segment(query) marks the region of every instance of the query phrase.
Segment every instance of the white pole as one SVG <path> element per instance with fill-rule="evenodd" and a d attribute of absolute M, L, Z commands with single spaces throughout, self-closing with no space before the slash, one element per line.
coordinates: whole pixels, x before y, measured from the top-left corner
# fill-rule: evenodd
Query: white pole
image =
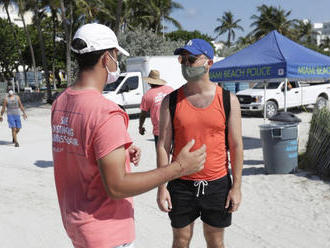
<path fill-rule="evenodd" d="M 285 86 L 284 90 L 285 88 L 284 95 L 284 111 L 287 112 L 287 86 L 288 80 L 289 79 L 285 78 Z"/>
<path fill-rule="evenodd" d="M 264 82 L 264 125 L 266 121 L 266 106 L 267 108 L 266 103 L 266 79 Z"/>
<path fill-rule="evenodd" d="M 164 14 L 162 17 L 162 37 L 164 40 Z"/>
<path fill-rule="evenodd" d="M 12 89 L 14 93 L 16 92 L 15 87 L 15 83 L 14 79 L 11 80 L 12 84 Z"/>

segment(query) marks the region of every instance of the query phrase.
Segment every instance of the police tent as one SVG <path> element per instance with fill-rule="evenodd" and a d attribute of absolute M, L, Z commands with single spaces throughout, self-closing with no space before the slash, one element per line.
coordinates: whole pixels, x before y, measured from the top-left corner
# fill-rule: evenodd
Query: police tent
<path fill-rule="evenodd" d="M 280 34 L 276 31 L 273 31 L 258 41 L 221 61 L 214 63 L 210 70 L 210 80 L 216 82 L 224 82 L 229 81 L 233 82 L 260 81 L 267 81 L 272 80 L 281 81 L 296 80 L 315 81 L 326 80 L 330 78 L 330 57 L 311 50 L 295 42 Z M 284 96 L 284 109 L 286 112 L 286 101 L 287 83 L 285 83 Z"/>

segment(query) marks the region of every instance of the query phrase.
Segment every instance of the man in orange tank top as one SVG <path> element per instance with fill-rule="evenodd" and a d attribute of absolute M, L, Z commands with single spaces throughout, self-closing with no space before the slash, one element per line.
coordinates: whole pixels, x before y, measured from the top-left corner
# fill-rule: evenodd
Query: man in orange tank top
<path fill-rule="evenodd" d="M 184 47 L 176 49 L 174 54 L 179 56 L 183 76 L 188 82 L 177 91 L 176 110 L 172 121 L 169 106 L 169 95 L 165 97 L 162 103 L 160 113 L 160 134 L 157 148 L 158 162 L 158 168 L 168 165 L 172 140 L 174 136 L 174 149 L 172 161 L 176 159 L 179 151 L 188 140 L 193 138 L 196 142 L 192 150 L 205 143 L 207 147 L 207 155 L 203 170 L 169 182 L 166 188 L 165 183 L 158 188 L 157 204 L 162 211 L 168 212 L 173 230 L 173 248 L 184 248 L 189 247 L 193 232 L 194 219 L 200 217 L 203 222 L 204 234 L 208 248 L 224 248 L 224 228 L 231 224 L 231 213 L 238 210 L 241 200 L 241 181 L 243 158 L 243 150 L 241 130 L 241 118 L 239 102 L 235 95 L 230 94 L 230 102 L 231 108 L 228 122 L 228 138 L 233 184 L 228 171 L 228 158 L 225 139 L 226 118 L 222 96 L 222 88 L 209 80 L 209 70 L 213 63 L 214 52 L 212 46 L 206 41 L 199 39 L 192 39 Z"/>

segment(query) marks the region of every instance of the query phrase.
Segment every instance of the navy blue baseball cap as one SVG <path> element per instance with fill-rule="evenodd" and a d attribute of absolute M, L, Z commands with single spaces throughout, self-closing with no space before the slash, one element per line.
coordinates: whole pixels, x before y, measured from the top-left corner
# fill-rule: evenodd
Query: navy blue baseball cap
<path fill-rule="evenodd" d="M 187 51 L 194 55 L 198 55 L 203 54 L 209 58 L 209 59 L 213 59 L 214 55 L 214 50 L 212 46 L 206 41 L 202 39 L 193 39 L 189 41 L 188 41 L 184 47 L 178 48 L 174 51 L 174 55 L 179 55 L 183 53 L 185 51 Z"/>

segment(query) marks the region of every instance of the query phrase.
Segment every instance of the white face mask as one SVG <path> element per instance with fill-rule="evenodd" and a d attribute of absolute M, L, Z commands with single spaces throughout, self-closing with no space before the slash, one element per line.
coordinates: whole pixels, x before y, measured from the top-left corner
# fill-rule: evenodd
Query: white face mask
<path fill-rule="evenodd" d="M 109 55 L 114 62 L 116 62 L 117 70 L 115 72 L 111 72 L 107 67 L 106 65 L 106 69 L 108 74 L 106 84 L 110 84 L 118 80 L 120 74 L 120 70 L 118 61 L 116 61 L 109 53 Z"/>

